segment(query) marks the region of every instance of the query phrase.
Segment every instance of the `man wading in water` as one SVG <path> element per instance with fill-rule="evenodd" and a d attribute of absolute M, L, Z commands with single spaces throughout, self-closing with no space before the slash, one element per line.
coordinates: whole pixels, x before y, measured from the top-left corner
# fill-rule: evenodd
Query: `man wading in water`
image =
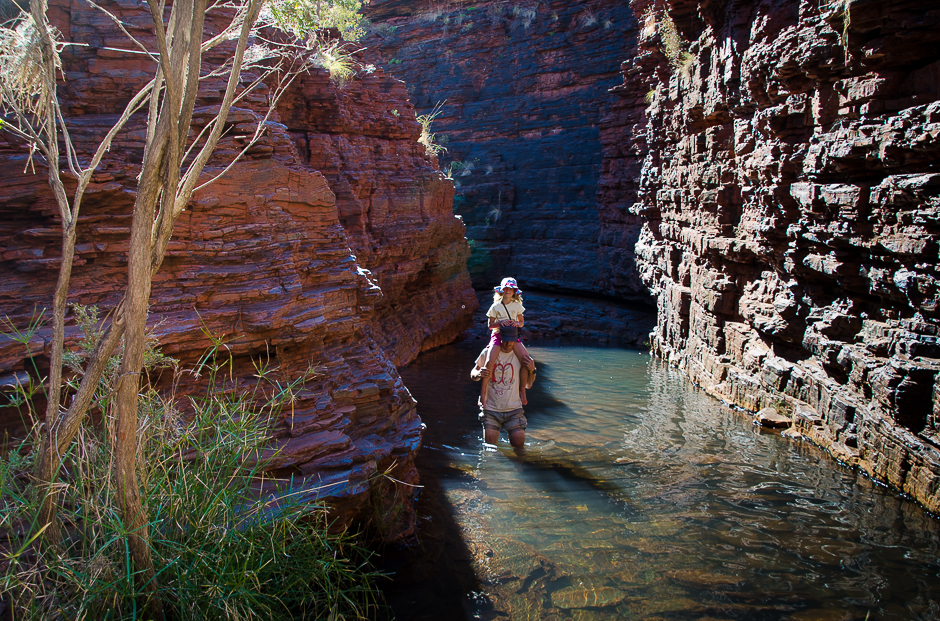
<path fill-rule="evenodd" d="M 511 326 L 502 326 L 500 330 L 501 344 L 487 389 L 486 404 L 480 415 L 484 430 L 484 442 L 494 445 L 498 442 L 500 430 L 504 428 L 508 435 L 510 443 L 515 449 L 524 447 L 526 423 L 521 396 L 520 378 L 523 364 L 512 348 L 518 339 L 518 328 Z M 486 366 L 489 348 L 485 348 L 477 358 L 475 367 L 471 372 L 471 379 L 477 381 L 491 373 Z M 530 387 L 534 381 L 536 373 L 534 361 L 530 361 L 527 367 L 529 371 L 526 389 Z"/>

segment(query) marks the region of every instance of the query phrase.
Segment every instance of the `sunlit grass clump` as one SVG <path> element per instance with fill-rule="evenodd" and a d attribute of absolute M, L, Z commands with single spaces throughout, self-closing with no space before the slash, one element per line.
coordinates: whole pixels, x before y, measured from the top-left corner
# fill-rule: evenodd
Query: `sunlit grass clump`
<path fill-rule="evenodd" d="M 421 127 L 421 132 L 417 142 L 424 146 L 428 155 L 433 156 L 437 156 L 447 151 L 435 134 L 430 131 L 432 123 L 441 113 L 442 107 L 446 102 L 446 100 L 437 104 L 433 109 L 431 113 L 424 115 L 419 115 L 415 118 Z"/>
<path fill-rule="evenodd" d="M 346 534 L 329 534 L 323 507 L 306 505 L 284 485 L 279 492 L 261 492 L 269 425 L 308 374 L 292 382 L 265 381 L 272 370 L 258 367 L 259 382 L 250 391 L 235 392 L 223 381 L 225 366 L 204 363 L 199 371 L 210 374 L 206 396 L 188 400 L 186 417 L 180 415 L 174 403 L 151 390 L 142 395 L 138 463 L 144 505 L 147 511 L 158 590 L 145 592 L 137 582 L 126 541 L 126 532 L 114 487 L 109 435 L 111 420 L 106 402 L 99 425 L 84 427 L 66 454 L 59 489 L 62 540 L 58 549 L 41 545 L 35 522 L 40 498 L 31 481 L 37 453 L 27 441 L 10 447 L 0 461 L 0 598 L 12 610 L 14 619 L 144 619 L 145 593 L 161 598 L 166 619 L 354 619 L 374 617 L 376 593 L 365 552 Z"/>

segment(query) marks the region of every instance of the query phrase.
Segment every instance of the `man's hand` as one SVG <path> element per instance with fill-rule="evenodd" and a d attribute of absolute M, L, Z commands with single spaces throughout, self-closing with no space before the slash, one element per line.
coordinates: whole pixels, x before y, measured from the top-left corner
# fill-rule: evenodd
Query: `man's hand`
<path fill-rule="evenodd" d="M 485 367 L 481 368 L 474 368 L 471 372 L 470 376 L 472 381 L 478 381 L 482 379 L 490 376 L 490 370 Z"/>
<path fill-rule="evenodd" d="M 522 362 L 529 371 L 535 371 L 535 366 L 534 360 L 530 355 L 526 355 L 522 358 Z"/>

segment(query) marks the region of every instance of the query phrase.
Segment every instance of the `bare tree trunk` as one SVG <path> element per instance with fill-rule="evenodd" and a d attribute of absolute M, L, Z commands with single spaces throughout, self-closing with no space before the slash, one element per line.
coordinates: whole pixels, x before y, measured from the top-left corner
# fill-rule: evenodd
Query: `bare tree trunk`
<path fill-rule="evenodd" d="M 172 41 L 168 50 L 161 8 L 152 0 L 150 7 L 160 49 L 161 70 L 167 83 L 153 138 L 146 147 L 133 215 L 128 256 L 128 278 L 125 296 L 124 352 L 117 386 L 115 436 L 112 441 L 116 493 L 125 527 L 128 532 L 128 545 L 142 591 L 153 594 L 158 589 L 150 547 L 150 536 L 147 511 L 142 502 L 137 472 L 138 462 L 138 392 L 145 348 L 147 315 L 152 283 L 153 230 L 157 204 L 161 197 L 174 196 L 179 178 L 180 151 L 179 128 L 181 78 L 190 62 L 189 57 L 193 4 L 192 0 L 177 1 L 173 6 L 170 19 Z M 157 598 L 149 598 L 150 614 L 158 613 L 162 605 Z"/>
<path fill-rule="evenodd" d="M 128 537 L 128 542 L 135 569 L 143 572 L 139 579 L 151 592 L 155 590 L 154 571 L 150 550 L 146 508 L 142 507 L 137 471 L 138 388 L 144 353 L 147 310 L 151 287 L 150 261 L 151 233 L 156 201 L 154 194 L 158 188 L 151 186 L 148 193 L 139 191 L 134 211 L 128 259 L 128 280 L 125 310 L 124 353 L 117 387 L 115 434 L 113 441 L 114 475 L 117 496 Z"/>
<path fill-rule="evenodd" d="M 40 105 L 47 137 L 41 147 L 49 167 L 49 182 L 58 206 L 63 234 L 62 241 L 62 253 L 58 278 L 53 300 L 53 336 L 47 394 L 48 401 L 44 421 L 47 425 L 57 417 L 61 394 L 61 375 L 64 341 L 64 319 L 67 302 L 67 295 L 74 255 L 75 237 L 75 221 L 59 173 L 59 150 L 56 113 L 56 86 L 53 42 L 45 21 L 46 5 L 45 0 L 30 0 L 30 13 L 39 34 L 38 40 L 43 68 L 44 93 L 40 96 L 48 99 Z"/>
<path fill-rule="evenodd" d="M 68 411 L 48 424 L 42 441 L 41 456 L 38 471 L 38 483 L 44 494 L 39 513 L 39 528 L 45 527 L 44 537 L 48 543 L 55 543 L 58 529 L 56 518 L 56 497 L 52 485 L 55 480 L 62 461 L 62 455 L 75 436 L 94 395 L 97 386 L 106 369 L 109 359 L 123 335 L 124 329 L 123 300 L 118 306 L 113 322 L 99 342 L 89 361 L 78 392 L 73 399 Z"/>
<path fill-rule="evenodd" d="M 154 0 L 149 1 L 160 53 L 161 65 L 151 93 L 151 123 L 135 202 L 128 259 L 128 283 L 124 298 L 115 309 L 112 323 L 95 348 L 76 394 L 67 412 L 50 418 L 44 439 L 38 476 L 40 484 L 47 492 L 40 511 L 40 526 L 55 530 L 56 503 L 52 486 L 61 463 L 61 456 L 74 437 L 90 404 L 109 359 L 123 335 L 125 348 L 117 386 L 115 436 L 112 440 L 115 467 L 114 478 L 134 564 L 147 591 L 154 592 L 157 586 L 150 550 L 147 512 L 142 503 L 137 474 L 137 415 L 139 382 L 145 348 L 147 309 L 154 274 L 161 265 L 173 224 L 190 198 L 199 176 L 220 137 L 237 88 L 243 56 L 251 29 L 261 8 L 262 0 L 249 0 L 245 8 L 231 73 L 215 124 L 204 145 L 182 178 L 181 173 L 185 138 L 188 132 L 197 93 L 202 44 L 201 39 L 206 0 L 178 0 L 172 7 L 168 34 L 164 29 L 162 7 Z M 160 602 L 151 598 L 150 615 L 159 615 Z M 159 84 L 166 79 L 163 100 L 159 100 Z"/>
<path fill-rule="evenodd" d="M 48 437 L 49 425 L 58 418 L 61 394 L 63 351 L 68 288 L 73 264 L 76 234 L 74 218 L 59 173 L 59 151 L 56 112 L 56 87 L 53 43 L 45 21 L 46 5 L 44 0 L 30 0 L 30 12 L 39 33 L 38 37 L 43 67 L 43 79 L 45 83 L 44 96 L 51 99 L 42 106 L 47 139 L 41 147 L 49 167 L 49 183 L 58 205 L 62 231 L 62 241 L 60 267 L 53 299 L 52 325 L 53 333 L 50 354 L 50 367 L 47 388 L 47 405 L 41 432 L 44 437 Z M 45 541 L 57 546 L 59 539 L 59 531 L 53 523 L 45 534 Z M 43 486 L 40 491 L 48 496 L 52 492 L 48 486 Z"/>

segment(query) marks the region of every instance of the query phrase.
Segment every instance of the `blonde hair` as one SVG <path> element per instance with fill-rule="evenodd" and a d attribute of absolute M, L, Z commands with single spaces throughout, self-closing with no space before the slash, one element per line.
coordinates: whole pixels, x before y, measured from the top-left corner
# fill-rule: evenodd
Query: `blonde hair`
<path fill-rule="evenodd" d="M 511 302 L 515 302 L 522 303 L 522 299 L 519 293 L 517 288 L 514 292 Z M 498 290 L 494 292 L 493 303 L 497 303 L 502 301 L 502 293 Z"/>

